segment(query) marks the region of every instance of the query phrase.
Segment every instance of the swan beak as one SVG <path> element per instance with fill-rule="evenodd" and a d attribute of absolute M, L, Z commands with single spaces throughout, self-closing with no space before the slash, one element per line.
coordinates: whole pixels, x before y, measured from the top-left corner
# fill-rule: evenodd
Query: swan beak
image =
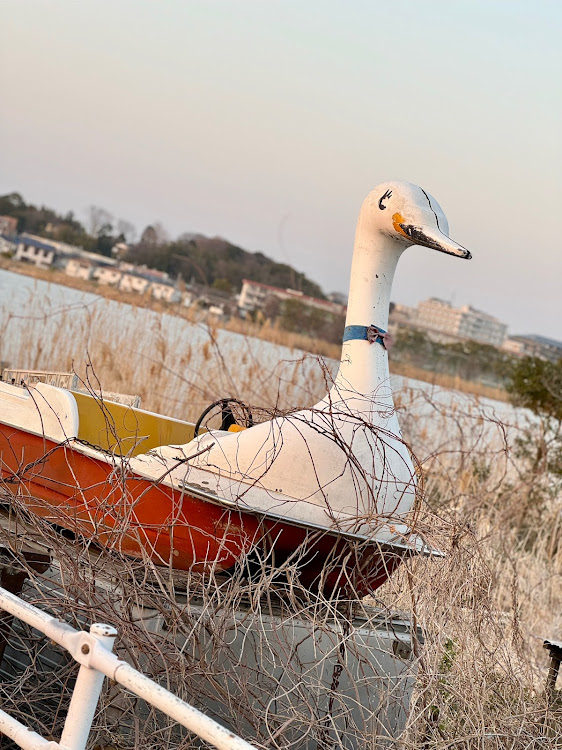
<path fill-rule="evenodd" d="M 458 257 L 466 259 L 472 259 L 471 253 L 466 249 L 453 241 L 438 229 L 427 227 L 411 225 L 400 223 L 399 226 L 402 234 L 404 235 L 415 244 L 427 247 Z"/>

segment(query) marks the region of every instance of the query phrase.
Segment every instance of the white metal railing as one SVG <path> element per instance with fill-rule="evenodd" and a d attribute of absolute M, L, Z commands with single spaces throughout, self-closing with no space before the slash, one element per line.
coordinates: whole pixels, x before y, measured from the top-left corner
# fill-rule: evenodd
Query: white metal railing
<path fill-rule="evenodd" d="M 67 624 L 45 613 L 0 587 L 0 608 L 25 622 L 68 651 L 80 666 L 60 742 L 47 740 L 0 709 L 0 733 L 5 734 L 25 750 L 85 750 L 86 744 L 101 690 L 104 676 L 118 683 L 163 712 L 180 724 L 220 750 L 257 750 L 253 746 L 135 669 L 111 652 L 118 632 L 111 626 L 103 624 L 93 624 L 88 632 L 76 630 Z"/>

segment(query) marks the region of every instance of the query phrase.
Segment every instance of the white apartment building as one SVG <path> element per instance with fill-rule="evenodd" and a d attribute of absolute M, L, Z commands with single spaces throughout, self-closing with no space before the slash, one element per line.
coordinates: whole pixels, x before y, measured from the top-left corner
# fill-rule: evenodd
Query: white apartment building
<path fill-rule="evenodd" d="M 93 278 L 97 280 L 100 284 L 109 285 L 117 285 L 122 277 L 123 273 L 121 270 L 113 266 L 107 265 L 98 265 L 93 272 Z"/>
<path fill-rule="evenodd" d="M 82 248 L 52 239 L 48 239 L 41 236 L 24 233 L 19 236 L 19 243 L 28 246 L 33 246 L 40 247 L 45 244 L 56 253 L 57 261 L 69 257 L 74 257 L 78 255 L 94 255 L 85 252 Z"/>
<path fill-rule="evenodd" d="M 306 305 L 332 313 L 337 315 L 345 313 L 345 307 L 336 302 L 311 297 L 292 289 L 283 289 L 262 283 L 244 279 L 243 282 L 238 305 L 240 309 L 249 312 L 263 309 L 267 298 L 273 296 L 281 300 L 295 299 Z"/>
<path fill-rule="evenodd" d="M 92 262 L 81 257 L 77 257 L 75 258 L 70 258 L 67 262 L 65 268 L 65 273 L 74 278 L 80 278 L 88 281 L 92 276 L 94 270 L 94 266 Z"/>
<path fill-rule="evenodd" d="M 423 327 L 435 332 L 466 339 L 470 339 L 495 346 L 501 346 L 506 336 L 507 326 L 492 316 L 467 305 L 456 309 L 449 302 L 434 298 L 418 303 L 415 324 L 419 327 Z"/>
<path fill-rule="evenodd" d="M 153 269 L 145 269 L 143 270 L 129 270 L 122 273 L 118 286 L 121 291 L 143 294 L 149 292 L 154 299 L 170 302 L 177 302 L 181 297 L 175 286 L 169 279 L 167 274 Z"/>
<path fill-rule="evenodd" d="M 143 295 L 148 289 L 150 282 L 147 278 L 138 274 L 130 272 L 123 273 L 119 282 L 119 290 L 127 292 L 135 292 Z"/>
<path fill-rule="evenodd" d="M 75 277 L 87 279 L 92 277 L 92 272 L 96 266 L 116 266 L 117 261 L 95 253 L 88 252 L 79 247 L 29 234 L 24 233 L 16 239 L 17 246 L 14 258 L 17 260 L 32 263 L 39 267 L 51 267 L 64 268 L 67 274 Z M 99 278 L 101 283 L 116 283 L 115 278 L 110 274 L 111 280 Z"/>
<path fill-rule="evenodd" d="M 169 282 L 168 283 L 164 282 L 153 281 L 150 286 L 151 295 L 158 300 L 163 300 L 167 302 L 172 302 L 179 301 L 180 297 L 179 293 L 173 284 Z"/>
<path fill-rule="evenodd" d="M 49 244 L 36 239 L 35 238 L 22 235 L 19 240 L 14 258 L 16 260 L 30 263 L 40 268 L 48 268 L 53 265 L 57 253 L 55 247 Z"/>

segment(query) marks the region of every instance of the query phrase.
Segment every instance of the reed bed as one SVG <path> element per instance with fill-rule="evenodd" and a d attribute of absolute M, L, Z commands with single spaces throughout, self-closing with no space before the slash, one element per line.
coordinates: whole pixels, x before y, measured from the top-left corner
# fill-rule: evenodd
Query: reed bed
<path fill-rule="evenodd" d="M 113 392 L 133 393 L 141 396 L 143 408 L 183 419 L 195 419 L 207 404 L 221 396 L 240 398 L 252 403 L 275 404 L 281 409 L 291 408 L 297 403 L 309 403 L 323 388 L 323 373 L 304 352 L 279 345 L 264 346 L 260 340 L 235 332 L 226 332 L 209 323 L 196 322 L 99 298 L 69 307 L 44 296 L 38 297 L 30 290 L 22 314 L 0 307 L 0 359 L 22 369 L 44 369 L 76 372 L 84 383 Z"/>
<path fill-rule="evenodd" d="M 412 750 L 529 750 L 562 747 L 562 703 L 559 690 L 546 695 L 547 655 L 542 646 L 543 638 L 562 639 L 562 538 L 560 477 L 550 472 L 546 461 L 535 461 L 535 446 L 547 444 L 541 420 L 502 404 L 401 380 L 396 383 L 396 404 L 405 437 L 418 459 L 420 498 L 414 529 L 445 557 L 408 559 L 369 599 L 354 602 L 298 590 L 299 550 L 281 580 L 264 559 L 240 561 L 227 577 L 191 572 L 179 574 L 146 560 L 133 560 L 76 539 L 63 539 L 52 526 L 31 516 L 6 485 L 0 489 L 11 522 L 3 525 L 2 542 L 12 569 L 27 572 L 26 598 L 76 624 L 102 620 L 116 625 L 120 631 L 119 652 L 125 659 L 206 710 L 210 707 L 224 721 L 261 748 L 344 748 Z M 314 404 L 324 392 L 335 365 L 281 347 L 266 349 L 250 338 L 191 323 L 190 334 L 169 318 L 104 302 L 74 309 L 40 309 L 31 298 L 23 316 L 6 311 L 0 317 L 0 358 L 27 368 L 74 369 L 89 387 L 140 394 L 146 408 L 193 420 L 210 401 L 227 394 L 270 412 Z M 51 708 L 72 682 L 74 667 L 39 644 L 36 636 L 12 627 L 12 647 L 26 663 L 23 672 L 12 664 L 11 680 L 0 685 L 2 706 L 15 715 L 31 717 L 35 727 L 55 736 L 65 712 Z M 201 743 L 165 721 L 132 697 L 106 685 L 90 746 L 121 748 L 202 747 Z M 366 622 L 403 612 L 413 624 L 415 659 L 405 659 L 400 681 L 383 681 L 355 659 L 360 637 L 351 620 L 362 609 Z M 315 639 L 336 637 L 304 675 L 291 659 L 296 646 L 268 631 L 267 618 L 274 612 L 286 622 L 303 622 Z M 23 553 L 23 539 L 48 552 L 50 566 Z M 357 709 L 357 692 L 367 685 L 376 698 L 368 708 Z M 390 704 L 398 721 L 393 730 L 381 717 Z M 236 637 L 244 639 L 243 659 L 233 650 Z M 42 670 L 39 685 L 28 679 L 34 668 Z M 406 695 L 414 685 L 408 712 Z M 44 670 L 55 659 L 56 670 Z"/>
<path fill-rule="evenodd" d="M 45 282 L 65 286 L 81 292 L 97 295 L 107 300 L 180 318 L 192 322 L 205 321 L 208 316 L 205 310 L 198 310 L 196 306 L 186 307 L 157 300 L 147 294 L 127 293 L 108 285 L 101 285 L 94 281 L 70 277 L 62 271 L 54 269 L 43 269 L 0 257 L 0 268 Z M 251 321 L 238 318 L 223 319 L 211 316 L 213 326 L 254 338 L 260 339 L 292 349 L 298 349 L 330 358 L 339 358 L 339 347 L 321 339 L 283 330 L 277 322 L 273 323 L 268 320 Z"/>
<path fill-rule="evenodd" d="M 63 271 L 42 269 L 26 265 L 0 257 L 0 269 L 4 269 L 50 283 L 61 284 L 80 291 L 95 294 L 112 301 L 173 316 L 194 323 L 205 321 L 207 317 L 204 311 L 197 311 L 196 307 L 186 308 L 176 304 L 172 305 L 147 296 L 124 292 L 109 286 L 100 286 L 97 282 L 69 277 Z M 340 347 L 323 340 L 292 332 L 288 332 L 281 328 L 278 321 L 272 323 L 269 319 L 254 321 L 233 317 L 227 320 L 211 318 L 210 326 L 215 329 L 219 328 L 248 337 L 265 341 L 293 350 L 299 350 L 329 359 L 338 360 L 340 355 Z M 441 387 L 492 399 L 507 401 L 507 393 L 501 388 L 491 387 L 478 382 L 465 380 L 461 377 L 435 372 L 391 359 L 390 363 L 391 373 L 409 378 L 421 380 Z"/>

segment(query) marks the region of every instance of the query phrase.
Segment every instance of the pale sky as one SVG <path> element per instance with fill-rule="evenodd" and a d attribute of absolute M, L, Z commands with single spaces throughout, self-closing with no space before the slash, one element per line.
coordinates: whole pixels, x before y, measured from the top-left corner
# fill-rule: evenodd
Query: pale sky
<path fill-rule="evenodd" d="M 424 248 L 409 248 L 400 261 L 392 299 L 410 305 L 432 295 L 477 307 L 507 322 L 511 333 L 538 333 L 562 340 L 561 155 L 562 113 L 562 3 L 558 0 L 341 0 L 0 0 L 0 193 L 19 191 L 28 200 L 85 217 L 85 207 L 95 203 L 142 228 L 159 220 L 173 237 L 186 230 L 221 236 L 242 247 L 290 263 L 328 290 L 347 291 L 356 217 L 363 198 L 375 184 L 392 178 L 418 183 L 439 201 L 449 220 L 451 236 L 473 252 L 473 261 L 461 261 Z"/>

